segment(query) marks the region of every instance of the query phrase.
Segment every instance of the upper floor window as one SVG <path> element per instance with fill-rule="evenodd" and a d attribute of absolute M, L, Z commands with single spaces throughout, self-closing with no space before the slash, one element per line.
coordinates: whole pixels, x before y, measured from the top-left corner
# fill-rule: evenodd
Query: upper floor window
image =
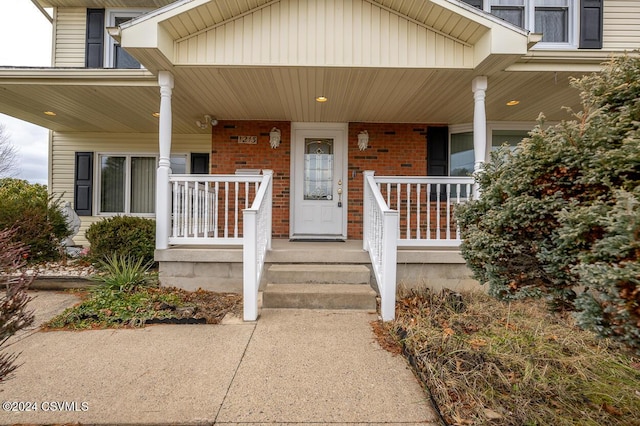
<path fill-rule="evenodd" d="M 123 68 L 132 69 L 141 68 L 141 64 L 130 55 L 112 38 L 108 34 L 105 27 L 115 27 L 140 15 L 146 12 L 146 10 L 118 9 L 87 9 L 86 48 L 86 57 L 85 62 L 87 68 Z"/>
<path fill-rule="evenodd" d="M 578 13 L 576 0 L 463 0 L 471 5 L 482 9 L 517 26 L 543 35 L 542 42 L 545 47 L 574 47 L 577 43 L 577 27 Z"/>
<path fill-rule="evenodd" d="M 141 64 L 124 50 L 119 43 L 109 36 L 105 30 L 105 49 L 104 53 L 105 57 L 104 62 L 105 66 L 110 68 L 131 69 L 141 68 Z M 144 11 L 118 10 L 111 10 L 107 9 L 105 19 L 107 27 L 116 27 L 144 13 Z"/>

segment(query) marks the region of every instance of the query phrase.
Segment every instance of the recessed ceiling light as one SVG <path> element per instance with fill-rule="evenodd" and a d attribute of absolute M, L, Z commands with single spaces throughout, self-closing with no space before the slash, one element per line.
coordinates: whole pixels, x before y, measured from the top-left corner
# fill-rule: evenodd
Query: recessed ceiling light
<path fill-rule="evenodd" d="M 158 118 L 160 117 L 160 113 L 158 112 L 153 112 L 152 115 L 153 117 Z"/>
<path fill-rule="evenodd" d="M 323 103 L 327 101 L 328 99 L 327 97 L 323 96 L 319 96 L 315 98 L 316 101 L 320 103 Z"/>
<path fill-rule="evenodd" d="M 51 111 L 44 111 L 44 114 L 50 116 L 56 116 L 57 114 L 55 112 Z"/>
<path fill-rule="evenodd" d="M 518 100 L 511 100 L 506 103 L 507 106 L 514 106 L 519 104 L 521 102 Z"/>

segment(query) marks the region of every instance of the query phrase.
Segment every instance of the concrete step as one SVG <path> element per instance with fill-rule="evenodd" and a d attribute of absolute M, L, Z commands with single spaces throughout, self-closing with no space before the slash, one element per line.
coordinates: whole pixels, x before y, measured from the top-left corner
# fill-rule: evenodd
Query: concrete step
<path fill-rule="evenodd" d="M 327 309 L 333 309 L 376 310 L 376 292 L 367 284 L 267 284 L 263 294 L 263 308 Z"/>
<path fill-rule="evenodd" d="M 316 264 L 274 264 L 269 267 L 267 274 L 267 282 L 273 284 L 299 283 L 334 284 L 370 284 L 370 269 L 363 265 Z"/>

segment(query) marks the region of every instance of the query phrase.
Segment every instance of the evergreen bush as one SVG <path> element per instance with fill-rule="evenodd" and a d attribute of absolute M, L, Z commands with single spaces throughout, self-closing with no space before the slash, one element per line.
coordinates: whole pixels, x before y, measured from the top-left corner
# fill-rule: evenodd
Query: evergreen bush
<path fill-rule="evenodd" d="M 118 256 L 139 259 L 144 264 L 154 261 L 155 239 L 155 220 L 131 216 L 115 216 L 93 223 L 86 232 L 86 237 L 91 245 L 89 258 L 93 263 L 98 263 L 112 256 Z"/>
<path fill-rule="evenodd" d="M 25 180 L 10 178 L 0 179 L 0 229 L 17 229 L 12 238 L 16 242 L 20 242 L 26 246 L 29 252 L 28 262 L 38 262 L 58 259 L 62 252 L 61 242 L 70 234 L 62 209 L 60 199 L 48 194 L 46 186 L 38 184 L 31 184 Z"/>
<path fill-rule="evenodd" d="M 638 205 L 640 174 L 640 57 L 623 56 L 612 60 L 603 71 L 571 82 L 581 93 L 583 110 L 574 113 L 574 119 L 546 128 L 542 114 L 537 125 L 512 153 L 505 148 L 492 154 L 492 162 L 475 176 L 482 189 L 482 198 L 469 203 L 457 211 L 464 241 L 461 250 L 476 279 L 489 285 L 490 294 L 504 299 L 546 295 L 556 308 L 576 309 L 579 324 L 604 336 L 613 337 L 640 352 L 640 277 L 638 268 L 640 220 Z"/>

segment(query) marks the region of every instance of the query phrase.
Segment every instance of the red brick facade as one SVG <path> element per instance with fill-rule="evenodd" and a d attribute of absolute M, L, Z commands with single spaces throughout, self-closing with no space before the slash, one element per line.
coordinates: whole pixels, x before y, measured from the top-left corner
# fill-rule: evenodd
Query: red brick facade
<path fill-rule="evenodd" d="M 270 169 L 274 171 L 273 190 L 273 214 L 272 230 L 274 238 L 289 238 L 289 204 L 290 182 L 290 152 L 291 126 L 290 122 L 258 121 L 221 121 L 212 129 L 211 174 L 234 174 L 237 169 Z M 269 141 L 269 131 L 276 126 L 281 132 L 281 145 L 276 149 L 271 148 Z M 238 143 L 239 136 L 257 136 L 258 141 L 255 145 Z"/>
<path fill-rule="evenodd" d="M 221 121 L 212 131 L 211 174 L 232 174 L 239 168 L 271 169 L 274 171 L 273 205 L 273 238 L 289 238 L 291 148 L 291 122 L 257 121 Z M 348 138 L 348 239 L 362 239 L 362 210 L 363 170 L 374 170 L 377 175 L 412 176 L 425 176 L 427 166 L 426 137 L 426 124 L 417 124 L 349 123 Z M 281 132 L 281 146 L 275 150 L 271 148 L 269 142 L 269 131 L 276 126 Z M 369 135 L 369 147 L 364 151 L 358 150 L 357 135 L 361 130 L 367 130 Z M 242 144 L 238 143 L 238 136 L 257 136 L 258 140 L 256 145 Z"/>

